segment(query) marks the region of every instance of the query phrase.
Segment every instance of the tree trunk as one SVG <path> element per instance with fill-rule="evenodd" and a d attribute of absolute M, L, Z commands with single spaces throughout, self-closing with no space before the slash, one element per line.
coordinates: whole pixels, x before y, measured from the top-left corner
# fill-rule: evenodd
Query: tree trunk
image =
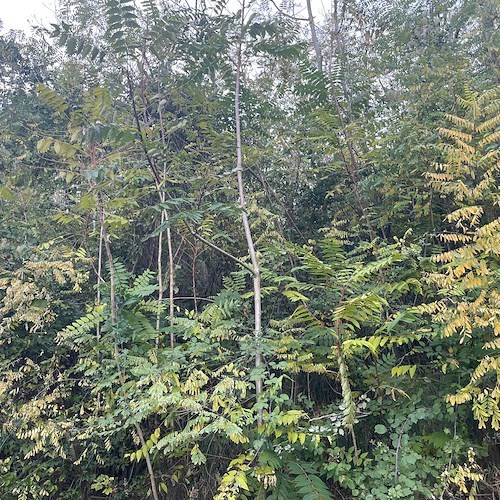
<path fill-rule="evenodd" d="M 254 334 L 257 344 L 260 340 L 262 335 L 262 314 L 261 291 L 261 279 L 259 263 L 246 210 L 245 193 L 244 189 L 243 172 L 242 145 L 241 130 L 240 107 L 240 95 L 242 60 L 242 43 L 245 9 L 245 4 L 243 1 L 241 13 L 241 21 L 240 32 L 238 40 L 237 51 L 235 93 L 235 100 L 234 104 L 236 133 L 237 168 L 236 168 L 239 199 L 239 205 L 241 209 L 243 226 L 247 243 L 248 250 L 252 264 L 254 299 Z M 256 395 L 258 400 L 263 390 L 263 381 L 260 376 L 256 382 Z M 255 365 L 257 369 L 262 365 L 262 354 L 258 347 L 255 357 Z M 259 410 L 258 424 L 262 425 L 262 410 Z"/>

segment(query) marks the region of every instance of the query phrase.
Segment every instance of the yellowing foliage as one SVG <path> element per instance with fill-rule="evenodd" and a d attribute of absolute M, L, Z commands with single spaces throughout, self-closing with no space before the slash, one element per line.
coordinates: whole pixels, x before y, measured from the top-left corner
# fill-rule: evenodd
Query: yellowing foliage
<path fill-rule="evenodd" d="M 470 116 L 464 118 L 448 115 L 448 119 L 460 129 L 441 128 L 440 132 L 448 141 L 442 146 L 447 161 L 437 166 L 438 172 L 427 174 L 432 186 L 443 194 L 451 195 L 459 207 L 446 217 L 447 221 L 454 225 L 454 232 L 442 235 L 441 240 L 453 248 L 433 257 L 434 262 L 444 265 L 439 272 L 430 274 L 429 279 L 438 286 L 446 301 L 422 306 L 421 311 L 432 315 L 434 321 L 443 324 L 443 336 L 458 336 L 461 344 L 471 338 L 480 338 L 487 353 L 479 362 L 470 379 L 469 383 L 456 394 L 447 398 L 452 405 L 473 401 L 473 414 L 483 429 L 489 420 L 493 429 L 500 430 L 500 358 L 498 354 L 500 327 L 500 307 L 498 258 L 500 254 L 500 219 L 497 215 L 499 203 L 497 180 L 499 167 L 498 150 L 495 146 L 499 138 L 497 127 L 500 117 L 498 107 L 500 86 L 480 96 L 468 90 L 466 98 L 458 101 Z"/>

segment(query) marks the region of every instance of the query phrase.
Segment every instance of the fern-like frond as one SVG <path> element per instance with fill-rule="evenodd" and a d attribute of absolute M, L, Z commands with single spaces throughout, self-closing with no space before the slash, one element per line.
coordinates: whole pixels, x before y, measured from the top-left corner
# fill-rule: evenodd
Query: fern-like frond
<path fill-rule="evenodd" d="M 78 344 L 84 340 L 84 335 L 97 326 L 102 321 L 106 318 L 105 305 L 99 305 L 94 307 L 91 311 L 75 321 L 62 330 L 57 336 L 57 342 L 62 343 L 69 340 Z"/>
<path fill-rule="evenodd" d="M 38 83 L 36 88 L 38 95 L 42 98 L 45 103 L 53 109 L 56 114 L 62 115 L 68 110 L 69 106 L 68 104 L 62 96 L 42 83 Z"/>

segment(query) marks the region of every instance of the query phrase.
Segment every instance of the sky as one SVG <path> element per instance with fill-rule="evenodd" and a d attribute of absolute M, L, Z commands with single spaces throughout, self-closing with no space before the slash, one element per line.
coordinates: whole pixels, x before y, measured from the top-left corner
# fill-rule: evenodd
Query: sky
<path fill-rule="evenodd" d="M 2 21 L 4 30 L 14 29 L 19 30 L 29 30 L 31 25 L 40 23 L 47 24 L 53 21 L 54 0 L 0 0 L 0 20 Z"/>

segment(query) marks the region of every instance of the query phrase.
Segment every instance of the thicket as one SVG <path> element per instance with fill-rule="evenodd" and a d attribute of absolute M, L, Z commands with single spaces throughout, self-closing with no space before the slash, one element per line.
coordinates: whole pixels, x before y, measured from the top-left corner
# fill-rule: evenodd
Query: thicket
<path fill-rule="evenodd" d="M 56 24 L 35 30 L 29 38 L 16 31 L 0 35 L 0 494 L 2 499 L 284 499 L 495 498 L 500 494 L 498 443 L 500 439 L 499 139 L 498 4 L 493 0 L 400 0 L 396 1 L 334 0 L 321 18 L 307 2 L 302 11 L 289 2 L 250 1 L 237 7 L 223 0 L 189 3 L 148 0 L 60 0 Z"/>

